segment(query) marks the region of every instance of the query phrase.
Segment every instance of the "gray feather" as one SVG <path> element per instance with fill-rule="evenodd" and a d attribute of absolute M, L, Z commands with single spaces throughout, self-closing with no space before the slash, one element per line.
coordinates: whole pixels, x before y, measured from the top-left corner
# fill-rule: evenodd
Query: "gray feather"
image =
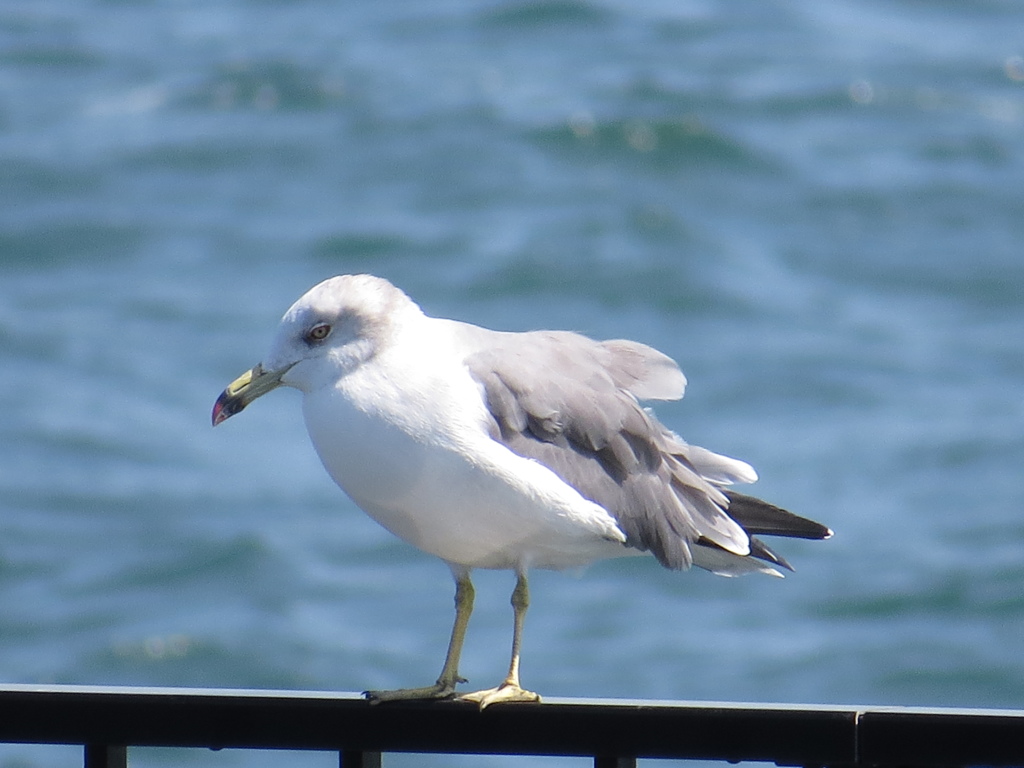
<path fill-rule="evenodd" d="M 748 552 L 749 537 L 726 512 L 728 500 L 718 486 L 725 477 L 728 459 L 685 444 L 638 404 L 637 393 L 650 397 L 679 397 L 686 380 L 668 357 L 636 342 L 596 342 L 575 334 L 560 332 L 540 332 L 525 334 L 494 334 L 494 343 L 468 357 L 465 364 L 482 386 L 488 410 L 494 420 L 491 433 L 516 454 L 542 462 L 570 485 L 613 515 L 626 537 L 626 545 L 651 552 L 665 567 L 686 569 L 692 562 L 691 546 L 702 541 L 742 555 Z M 714 465 L 713 477 L 704 477 L 697 466 Z"/>

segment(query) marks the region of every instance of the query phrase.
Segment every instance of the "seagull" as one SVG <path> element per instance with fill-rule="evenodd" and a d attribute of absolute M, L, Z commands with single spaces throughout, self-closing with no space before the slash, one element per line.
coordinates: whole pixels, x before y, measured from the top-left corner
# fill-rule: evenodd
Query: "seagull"
<path fill-rule="evenodd" d="M 484 707 L 501 702 L 537 702 L 540 696 L 520 686 L 520 641 L 529 598 L 528 570 L 577 568 L 606 558 L 650 554 L 666 568 L 681 570 L 696 566 L 727 577 L 753 571 L 780 576 L 778 568 L 793 569 L 758 537 L 763 534 L 823 540 L 833 533 L 825 526 L 729 488 L 734 483 L 753 483 L 758 477 L 748 464 L 684 442 L 639 402 L 681 399 L 687 381 L 674 360 L 649 346 L 630 340 L 599 341 L 568 331 L 502 332 L 426 315 L 412 299 L 388 281 L 371 275 L 342 275 L 316 285 L 286 311 L 264 360 L 231 383 L 216 400 L 211 417 L 215 427 L 280 385 L 299 389 L 308 434 L 327 472 L 354 503 L 394 535 L 447 563 L 455 580 L 455 619 L 445 660 L 437 682 L 427 687 L 365 692 L 370 701 L 455 698 L 461 652 L 474 600 L 472 569 L 506 569 L 514 572 L 512 653 L 507 676 L 497 687 L 456 697 Z"/>

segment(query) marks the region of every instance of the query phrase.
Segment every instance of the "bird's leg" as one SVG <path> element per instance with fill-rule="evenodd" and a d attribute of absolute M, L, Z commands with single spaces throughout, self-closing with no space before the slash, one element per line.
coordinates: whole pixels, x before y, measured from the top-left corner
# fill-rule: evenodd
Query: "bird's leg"
<path fill-rule="evenodd" d="M 444 665 L 439 677 L 434 685 L 418 688 L 381 691 L 367 691 L 363 694 L 373 703 L 398 700 L 435 699 L 447 698 L 453 695 L 457 684 L 466 681 L 459 676 L 458 669 L 463 644 L 474 602 L 474 588 L 467 570 L 458 570 L 455 576 L 456 580 L 455 603 L 456 610 L 455 619 Z"/>
<path fill-rule="evenodd" d="M 529 592 L 527 578 L 525 572 L 519 572 L 517 579 L 517 583 L 512 595 L 511 603 L 514 611 L 514 627 L 511 660 L 508 674 L 505 680 L 497 687 L 490 689 L 462 695 L 459 699 L 478 703 L 481 710 L 492 704 L 503 702 L 540 702 L 539 694 L 521 689 L 519 673 L 521 636 L 525 616 L 529 603 Z"/>

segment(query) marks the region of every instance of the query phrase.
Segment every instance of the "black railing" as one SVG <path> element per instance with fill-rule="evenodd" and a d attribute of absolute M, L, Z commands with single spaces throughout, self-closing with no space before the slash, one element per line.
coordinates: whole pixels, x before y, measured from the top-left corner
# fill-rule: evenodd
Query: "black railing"
<path fill-rule="evenodd" d="M 770 762 L 790 766 L 1024 766 L 1024 711 L 771 705 L 611 700 L 547 699 L 541 704 L 497 704 L 482 712 L 473 705 L 459 702 L 418 702 L 372 705 L 356 694 L 243 690 L 11 685 L 0 687 L 0 743 L 83 745 L 86 768 L 124 768 L 129 747 L 142 746 L 314 750 L 337 751 L 343 768 L 380 766 L 382 752 L 572 756 L 593 757 L 595 768 L 624 768 L 635 765 L 637 757 Z"/>

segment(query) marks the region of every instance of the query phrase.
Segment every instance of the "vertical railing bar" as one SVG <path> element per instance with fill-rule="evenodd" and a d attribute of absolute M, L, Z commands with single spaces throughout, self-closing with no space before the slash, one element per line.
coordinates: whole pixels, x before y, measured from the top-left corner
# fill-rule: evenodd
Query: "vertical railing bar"
<path fill-rule="evenodd" d="M 381 752 L 377 751 L 349 750 L 341 750 L 339 754 L 339 768 L 381 768 L 382 760 Z"/>
<path fill-rule="evenodd" d="M 100 744 L 85 744 L 84 749 L 84 768 L 127 768 L 127 746 Z"/>

